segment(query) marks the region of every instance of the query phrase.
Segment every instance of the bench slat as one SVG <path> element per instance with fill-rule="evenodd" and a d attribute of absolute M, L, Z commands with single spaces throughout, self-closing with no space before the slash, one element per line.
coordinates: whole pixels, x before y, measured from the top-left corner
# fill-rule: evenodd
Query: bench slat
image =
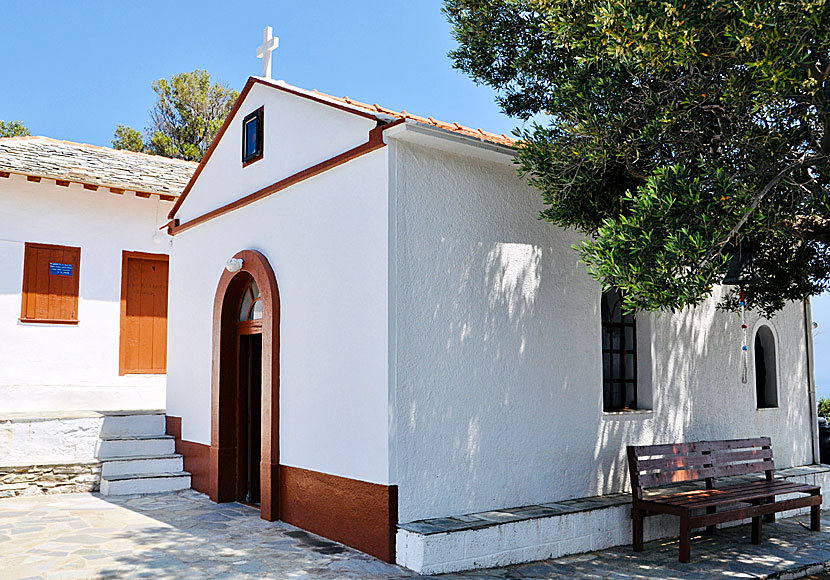
<path fill-rule="evenodd" d="M 772 453 L 771 448 L 745 451 L 721 451 L 710 454 L 705 454 L 668 457 L 663 457 L 658 459 L 638 460 L 637 465 L 638 472 L 643 473 L 658 470 L 694 468 L 701 468 L 705 466 L 716 467 L 720 464 L 727 464 L 738 462 L 747 463 L 756 460 L 772 459 Z M 769 465 L 764 465 L 763 469 L 769 469 Z"/>
<path fill-rule="evenodd" d="M 684 443 L 680 443 L 649 445 L 632 446 L 635 451 L 635 456 L 639 458 L 641 457 L 667 455 L 682 455 L 699 453 L 703 451 L 715 451 L 735 449 L 741 449 L 757 447 L 771 447 L 771 440 L 768 436 L 758 438 L 748 438 L 713 441 L 703 441 Z"/>
<path fill-rule="evenodd" d="M 725 486 L 726 487 L 714 488 L 716 490 L 751 490 L 767 486 L 772 489 L 777 489 L 783 486 L 791 487 L 796 486 L 807 490 L 820 489 L 820 487 L 811 485 L 792 482 L 782 479 L 774 479 L 772 480 L 757 480 Z M 711 491 L 704 488 L 695 489 L 668 493 L 662 493 L 655 491 L 645 497 L 649 498 L 675 497 L 694 496 L 699 494 L 703 491 Z"/>
<path fill-rule="evenodd" d="M 768 471 L 774 471 L 774 463 L 770 460 L 766 460 L 747 463 L 734 463 L 723 465 L 714 465 L 711 469 L 713 474 L 712 477 L 725 477 L 737 475 L 742 475 L 754 473 L 760 473 Z"/>
<path fill-rule="evenodd" d="M 759 447 L 771 447 L 771 439 L 768 437 L 762 437 L 760 438 L 737 439 L 716 441 L 705 441 L 700 443 L 705 445 L 707 449 L 713 451 L 717 450 L 736 449 Z"/>
<path fill-rule="evenodd" d="M 712 458 L 712 463 L 720 463 L 747 460 L 773 459 L 772 449 L 754 449 L 756 450 L 732 451 L 734 450 L 724 451 L 716 451 L 707 456 Z"/>
<path fill-rule="evenodd" d="M 655 459 L 639 460 L 637 466 L 639 472 L 652 471 L 658 469 L 701 467 L 707 463 L 711 463 L 711 459 L 707 456 L 699 455 L 673 456 Z"/>
<path fill-rule="evenodd" d="M 701 442 L 694 442 L 690 443 L 667 444 L 638 446 L 632 446 L 635 454 L 637 458 L 650 456 L 671 455 L 683 455 L 687 454 L 698 453 L 702 450 L 701 446 Z"/>
<path fill-rule="evenodd" d="M 760 481 L 753 485 L 733 486 L 708 490 L 699 490 L 695 493 L 690 492 L 682 494 L 652 497 L 643 500 L 655 503 L 663 503 L 691 509 L 721 505 L 743 501 L 748 501 L 792 493 L 810 493 L 815 487 L 783 481 Z"/>
<path fill-rule="evenodd" d="M 660 472 L 647 474 L 639 476 L 639 484 L 640 488 L 656 487 L 674 483 L 679 483 L 704 479 L 711 476 L 710 469 L 690 469 Z"/>
<path fill-rule="evenodd" d="M 653 487 L 676 483 L 701 480 L 711 478 L 758 473 L 774 469 L 773 462 L 766 460 L 750 463 L 736 463 L 711 467 L 703 467 L 696 469 L 684 469 L 643 474 L 638 476 L 640 488 Z"/>

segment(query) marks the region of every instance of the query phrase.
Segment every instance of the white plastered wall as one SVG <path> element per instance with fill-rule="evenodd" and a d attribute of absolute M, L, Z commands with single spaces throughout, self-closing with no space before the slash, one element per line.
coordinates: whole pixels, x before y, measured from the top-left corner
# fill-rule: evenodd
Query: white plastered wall
<path fill-rule="evenodd" d="M 276 275 L 280 294 L 280 464 L 376 483 L 388 484 L 388 348 L 387 279 L 388 168 L 385 149 L 358 158 L 256 202 L 176 235 L 171 263 L 171 314 L 169 330 L 168 415 L 181 416 L 183 439 L 210 444 L 213 303 L 218 283 L 227 260 L 241 250 L 256 249 L 266 256 Z M 307 101 L 269 89 L 259 92 L 255 86 L 239 113 L 246 113 L 266 103 L 264 159 L 241 169 L 239 123 L 232 124 L 182 208 L 188 211 L 184 220 L 286 177 L 282 158 L 313 164 L 365 142 L 374 123 L 318 104 L 306 112 Z M 329 123 L 317 142 L 297 133 L 317 126 L 317 117 Z M 305 150 L 320 145 L 325 154 Z M 214 162 L 226 171 L 211 171 Z M 291 172 L 307 168 L 292 165 Z"/>
<path fill-rule="evenodd" d="M 651 412 L 610 414 L 602 413 L 599 285 L 588 276 L 572 246 L 580 236 L 536 219 L 542 206 L 538 192 L 524 185 L 512 164 L 486 162 L 398 140 L 394 198 L 397 206 L 395 229 L 396 310 L 394 395 L 397 438 L 393 456 L 399 491 L 399 521 L 403 522 L 622 491 L 627 483 L 624 445 L 770 435 L 779 467 L 812 463 L 803 311 L 800 303 L 789 306 L 771 322 L 779 338 L 779 409 L 756 410 L 751 360 L 749 384 L 741 385 L 740 346 L 742 341 L 739 316 L 716 311 L 714 301 L 679 315 L 649 315 L 639 326 L 640 374 Z M 758 317 L 750 315 L 750 329 Z"/>
<path fill-rule="evenodd" d="M 28 182 L 23 175 L 0 179 L 0 345 L 0 413 L 88 410 L 155 409 L 164 408 L 165 375 L 119 375 L 119 346 L 122 250 L 169 254 L 169 237 L 160 232 L 159 245 L 152 240 L 173 203 L 154 198 L 139 198 L 129 192 L 120 196 L 104 190 L 90 191 L 77 184 L 59 188 L 54 181 Z M 29 324 L 20 322 L 25 241 L 81 247 L 78 325 Z"/>

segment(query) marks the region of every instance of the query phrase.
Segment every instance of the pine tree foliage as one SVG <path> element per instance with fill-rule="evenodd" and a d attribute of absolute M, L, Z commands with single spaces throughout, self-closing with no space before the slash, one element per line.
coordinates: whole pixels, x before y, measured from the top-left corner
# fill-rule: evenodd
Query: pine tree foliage
<path fill-rule="evenodd" d="M 120 124 L 118 125 L 111 143 L 115 149 L 132 151 L 137 152 L 144 152 L 145 148 L 142 134 L 137 130 L 131 127 Z"/>
<path fill-rule="evenodd" d="M 8 137 L 29 136 L 31 132 L 19 121 L 11 121 L 7 122 L 0 120 L 0 138 Z"/>
<path fill-rule="evenodd" d="M 119 124 L 112 141 L 115 148 L 139 151 L 198 162 L 203 157 L 239 95 L 238 92 L 219 83 L 212 83 L 208 72 L 203 69 L 174 75 L 169 79 L 156 80 L 152 86 L 158 98 L 150 113 L 150 124 L 143 137 L 138 130 Z"/>

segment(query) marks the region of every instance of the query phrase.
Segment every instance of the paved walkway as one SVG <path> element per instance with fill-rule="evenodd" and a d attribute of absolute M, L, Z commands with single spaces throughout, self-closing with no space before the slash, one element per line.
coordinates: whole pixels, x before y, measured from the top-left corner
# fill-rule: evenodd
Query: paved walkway
<path fill-rule="evenodd" d="M 108 498 L 95 494 L 74 494 L 0 499 L 0 580 L 36 579 L 53 580 L 153 578 L 161 580 L 238 579 L 337 579 L 388 580 L 416 577 L 413 573 L 282 523 L 269 523 L 259 519 L 257 510 L 238 504 L 213 504 L 203 495 L 189 491 L 170 494 Z M 629 546 L 537 563 L 445 576 L 441 579 L 642 579 L 761 578 L 784 572 L 817 573 L 817 565 L 830 561 L 830 512 L 824 513 L 822 533 L 810 533 L 804 526 L 809 518 L 792 518 L 764 528 L 765 542 L 760 547 L 749 544 L 749 526 L 720 531 L 715 538 L 701 537 L 693 541 L 693 563 L 678 564 L 676 541 L 652 542 L 642 554 L 633 554 Z"/>

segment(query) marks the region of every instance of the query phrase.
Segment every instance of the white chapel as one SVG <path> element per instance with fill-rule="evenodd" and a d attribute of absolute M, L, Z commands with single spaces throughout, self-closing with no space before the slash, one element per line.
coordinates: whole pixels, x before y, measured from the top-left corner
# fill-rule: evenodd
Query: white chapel
<path fill-rule="evenodd" d="M 0 333 L 13 350 L 0 371 L 0 398 L 21 413 L 95 412 L 102 491 L 139 491 L 121 445 L 130 424 L 159 445 L 146 456 L 180 463 L 143 477 L 144 486 L 174 479 L 217 500 L 253 504 L 267 521 L 281 520 L 419 572 L 438 573 L 558 557 L 632 542 L 625 445 L 770 436 L 781 477 L 830 486 L 830 470 L 818 465 L 810 303 L 792 303 L 772 320 L 749 312 L 749 380 L 741 382 L 741 320 L 714 307 L 724 288 L 707 303 L 680 313 L 621 314 L 619 294 L 603 291 L 571 249 L 581 236 L 538 220 L 541 198 L 516 172 L 514 143 L 509 137 L 305 89 L 271 79 L 271 53 L 279 43 L 268 28 L 262 45 L 263 77 L 250 77 L 209 151 L 198 165 L 102 150 L 82 161 L 86 174 L 14 167 L 12 157 L 41 158 L 14 148 L 41 143 L 71 158 L 77 146 L 46 140 L 0 140 L 0 250 L 3 260 Z M 153 174 L 152 183 L 117 179 L 104 159 L 119 153 L 135 172 Z M 677 535 L 659 516 L 646 523 L 646 539 Z M 152 299 L 164 278 L 164 317 Z M 140 297 L 136 321 L 129 320 L 133 288 Z M 149 273 L 142 259 L 166 268 Z M 147 419 L 118 412 L 148 410 Z M 83 460 L 99 465 L 94 452 Z"/>
<path fill-rule="evenodd" d="M 218 501 L 258 500 L 264 519 L 280 519 L 419 571 L 440 572 L 541 558 L 630 542 L 630 520 L 620 503 L 593 512 L 574 536 L 540 535 L 539 521 L 494 513 L 546 514 L 551 522 L 557 510 L 538 506 L 619 494 L 627 490 L 626 444 L 770 436 L 781 468 L 816 462 L 809 306 L 793 303 L 771 321 L 751 314 L 750 336 L 763 335 L 764 385 L 741 381 L 741 320 L 715 309 L 715 300 L 680 314 L 620 315 L 618 295 L 602 292 L 571 248 L 580 236 L 539 221 L 540 196 L 517 175 L 510 138 L 303 89 L 265 78 L 251 78 L 213 145 L 170 212 L 171 264 L 167 414 L 187 450 L 184 467 L 193 473 L 194 486 Z"/>

